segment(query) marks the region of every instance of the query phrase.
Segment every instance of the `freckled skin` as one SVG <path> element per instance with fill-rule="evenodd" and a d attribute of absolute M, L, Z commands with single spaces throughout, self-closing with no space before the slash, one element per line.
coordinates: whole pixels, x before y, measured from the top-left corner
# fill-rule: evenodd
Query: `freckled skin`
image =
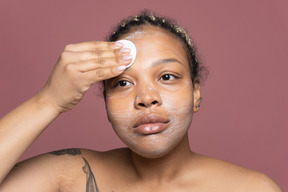
<path fill-rule="evenodd" d="M 106 93 L 106 104 L 108 117 L 116 133 L 125 144 L 136 153 L 142 156 L 152 158 L 163 156 L 173 149 L 186 135 L 191 123 L 193 114 L 193 87 L 189 71 L 189 65 L 186 54 L 181 42 L 160 30 L 153 28 L 146 27 L 141 33 L 132 33 L 127 35 L 122 38 L 131 40 L 137 46 L 137 57 L 134 64 L 131 67 L 118 77 L 107 81 Z M 136 134 L 133 130 L 133 122 L 146 113 L 155 113 L 169 119 L 169 124 L 166 130 L 158 134 L 146 136 Z M 166 81 L 161 80 L 161 75 L 165 74 L 176 74 L 180 76 L 179 79 L 174 79 Z M 170 62 L 158 65 L 153 65 L 157 60 L 172 58 L 176 59 L 181 63 L 175 62 Z M 125 80 L 129 82 L 129 85 L 122 87 L 112 87 L 119 80 Z M 155 105 L 139 107 L 138 103 L 144 103 L 148 105 L 155 100 L 159 103 Z"/>

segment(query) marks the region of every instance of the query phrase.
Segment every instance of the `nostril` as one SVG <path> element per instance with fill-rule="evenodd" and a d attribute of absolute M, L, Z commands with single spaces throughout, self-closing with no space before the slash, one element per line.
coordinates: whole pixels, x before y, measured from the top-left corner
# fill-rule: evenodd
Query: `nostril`
<path fill-rule="evenodd" d="M 142 103 L 137 104 L 142 107 L 145 107 L 145 105 L 146 104 Z"/>
<path fill-rule="evenodd" d="M 148 107 L 158 104 L 158 102 L 159 101 L 155 100 L 149 104 L 148 102 L 147 105 L 144 103 L 138 103 L 138 106 L 141 107 Z"/>
<path fill-rule="evenodd" d="M 155 99 L 151 104 L 154 105 L 158 103 Z"/>

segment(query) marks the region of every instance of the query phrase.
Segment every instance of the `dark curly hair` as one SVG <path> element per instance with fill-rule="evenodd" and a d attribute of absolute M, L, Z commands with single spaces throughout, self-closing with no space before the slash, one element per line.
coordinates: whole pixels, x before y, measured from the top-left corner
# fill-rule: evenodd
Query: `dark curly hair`
<path fill-rule="evenodd" d="M 165 17 L 160 17 L 148 10 L 144 10 L 138 15 L 134 17 L 129 17 L 121 21 L 111 34 L 107 36 L 106 41 L 116 41 L 120 39 L 124 35 L 136 30 L 141 30 L 141 26 L 142 27 L 146 25 L 151 25 L 159 28 L 171 33 L 174 36 L 180 40 L 185 46 L 190 66 L 190 71 L 192 83 L 197 82 L 201 79 L 201 83 L 204 81 L 208 73 L 208 71 L 206 67 L 200 64 L 199 60 L 196 53 L 196 48 L 194 44 L 189 36 L 185 30 L 178 25 L 172 20 Z"/>

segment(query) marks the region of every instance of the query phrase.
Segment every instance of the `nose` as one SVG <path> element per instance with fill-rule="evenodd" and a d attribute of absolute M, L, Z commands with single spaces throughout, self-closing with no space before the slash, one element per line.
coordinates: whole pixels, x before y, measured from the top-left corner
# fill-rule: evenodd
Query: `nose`
<path fill-rule="evenodd" d="M 162 101 L 159 93 L 157 89 L 149 87 L 144 89 L 139 88 L 137 95 L 135 99 L 135 108 L 137 109 L 150 108 L 156 106 L 160 106 L 162 103 Z"/>

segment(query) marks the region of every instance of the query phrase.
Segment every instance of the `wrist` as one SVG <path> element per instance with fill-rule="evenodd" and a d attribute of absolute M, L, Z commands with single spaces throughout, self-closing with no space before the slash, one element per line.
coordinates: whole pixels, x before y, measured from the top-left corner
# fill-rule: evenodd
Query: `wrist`
<path fill-rule="evenodd" d="M 62 112 L 60 108 L 52 98 L 47 94 L 45 89 L 42 89 L 39 93 L 32 98 L 37 106 L 38 107 L 42 110 L 46 110 L 47 112 L 53 114 L 51 115 L 57 116 L 61 114 Z"/>

